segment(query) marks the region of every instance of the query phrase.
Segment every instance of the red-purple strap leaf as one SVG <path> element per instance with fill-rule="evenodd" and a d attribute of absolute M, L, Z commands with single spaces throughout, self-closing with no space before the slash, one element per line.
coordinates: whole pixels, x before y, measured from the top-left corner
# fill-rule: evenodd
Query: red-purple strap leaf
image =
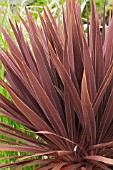
<path fill-rule="evenodd" d="M 102 162 L 108 165 L 113 165 L 113 159 L 104 157 L 105 156 L 98 156 L 94 155 L 92 156 L 85 156 L 84 159 L 89 160 L 97 161 L 98 162 Z"/>
<path fill-rule="evenodd" d="M 96 85 L 95 81 L 94 70 L 92 64 L 92 60 L 90 56 L 89 49 L 86 41 L 84 35 L 83 36 L 83 46 L 84 60 L 84 67 L 86 78 L 87 83 L 88 91 L 90 97 L 91 103 L 92 103 L 95 97 L 96 93 Z"/>
<path fill-rule="evenodd" d="M 59 76 L 60 76 L 63 83 L 64 83 L 67 90 L 69 94 L 72 99 L 73 104 L 77 115 L 79 119 L 82 126 L 84 125 L 83 116 L 81 104 L 80 98 L 74 85 L 72 81 L 69 76 L 69 75 L 60 61 L 57 56 L 54 52 L 50 44 L 49 43 L 50 54 L 51 52 L 50 58 L 51 56 L 52 61 L 54 64 L 58 72 Z"/>
<path fill-rule="evenodd" d="M 109 24 L 107 33 L 104 44 L 103 51 L 105 63 L 105 74 L 109 68 L 111 61 L 112 63 L 113 53 L 113 49 L 112 51 L 113 47 L 113 28 L 112 30 L 113 26 L 113 16 Z"/>
<path fill-rule="evenodd" d="M 85 124 L 86 131 L 87 137 L 87 141 L 90 145 L 95 144 L 96 140 L 96 125 L 94 112 L 92 106 L 89 95 L 87 85 L 85 72 L 84 71 L 82 82 L 81 98 L 82 102 L 83 113 Z"/>
<path fill-rule="evenodd" d="M 113 120 L 113 89 L 112 87 L 112 91 L 107 104 L 105 110 L 101 119 L 99 129 L 100 133 L 99 137 L 99 141 L 101 141 L 104 137 L 109 128 L 110 125 Z"/>

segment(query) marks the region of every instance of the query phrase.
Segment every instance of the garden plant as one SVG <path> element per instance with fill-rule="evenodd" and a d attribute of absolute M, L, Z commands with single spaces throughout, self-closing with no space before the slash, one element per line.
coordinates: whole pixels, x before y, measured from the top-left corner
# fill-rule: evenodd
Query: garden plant
<path fill-rule="evenodd" d="M 25 152 L 25 155 L 11 156 L 3 159 L 10 159 L 15 158 L 14 162 L 0 165 L 0 169 L 10 167 L 16 170 L 20 170 L 26 167 L 36 165 L 35 170 L 85 170 L 110 170 L 113 165 L 113 18 L 110 14 L 108 27 L 106 31 L 105 24 L 105 6 L 103 12 L 103 19 L 100 23 L 94 0 L 91 0 L 91 17 L 89 20 L 87 11 L 87 31 L 84 31 L 81 14 L 80 4 L 72 0 L 66 0 L 66 9 L 62 7 L 62 16 L 58 15 L 57 23 L 48 7 L 44 8 L 44 15 L 42 16 L 37 7 L 37 11 L 42 25 L 38 26 L 27 8 L 26 11 L 28 25 L 19 14 L 19 17 L 29 36 L 30 42 L 24 36 L 22 27 L 15 22 L 15 25 L 10 21 L 10 25 L 13 31 L 15 38 L 10 35 L 2 26 L 0 28 L 8 45 L 8 50 L 0 48 L 0 58 L 6 70 L 5 75 L 8 83 L 0 78 L 0 85 L 10 94 L 10 100 L 6 98 L 3 94 L 0 94 L 0 112 L 9 118 L 21 124 L 27 130 L 23 132 L 0 121 L 0 131 L 2 135 L 8 137 L 7 139 L 0 139 L 0 151 L 8 151 Z M 35 135 L 30 135 L 29 131 Z"/>

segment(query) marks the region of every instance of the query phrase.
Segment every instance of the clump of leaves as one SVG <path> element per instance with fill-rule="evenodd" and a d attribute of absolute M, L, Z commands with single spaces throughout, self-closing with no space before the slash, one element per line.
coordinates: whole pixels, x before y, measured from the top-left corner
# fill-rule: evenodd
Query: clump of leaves
<path fill-rule="evenodd" d="M 105 17 L 103 14 L 102 32 L 100 32 L 100 24 L 94 1 L 92 0 L 92 14 L 88 28 L 91 28 L 87 35 L 84 33 L 80 9 L 80 5 L 73 0 L 66 0 L 66 12 L 62 12 L 62 21 L 59 16 L 58 25 L 48 8 L 44 9 L 44 18 L 39 14 L 42 25 L 42 27 L 37 26 L 28 10 L 25 11 L 28 19 L 28 26 L 20 16 L 21 20 L 29 35 L 30 41 L 30 45 L 24 38 L 21 27 L 17 23 L 15 27 L 10 20 L 11 26 L 16 38 L 17 42 L 2 28 L 1 29 L 4 36 L 8 44 L 10 51 L 0 49 L 0 58 L 6 69 L 6 77 L 9 83 L 9 85 L 2 80 L 0 80 L 0 84 L 7 90 L 13 100 L 11 102 L 0 93 L 0 112 L 12 119 L 18 122 L 27 128 L 32 132 L 36 134 L 36 137 L 31 136 L 5 124 L 0 122 L 0 132 L 5 136 L 11 137 L 14 141 L 9 140 L 1 140 L 0 151 L 6 151 L 28 152 L 31 154 L 27 156 L 16 156 L 17 161 L 9 164 L 0 165 L 0 168 L 9 167 L 13 166 L 16 169 L 21 169 L 26 166 L 37 165 L 39 166 L 35 169 L 48 169 L 56 170 L 61 169 L 63 170 L 82 169 L 86 168 L 87 170 L 100 169 L 109 170 L 108 166 L 113 166 L 113 90 L 112 86 L 113 80 L 113 19 L 112 17 L 109 23 L 108 29 L 105 34 Z M 42 160 L 36 156 L 44 156 Z M 9 159 L 12 157 L 8 157 L 4 159 Z"/>

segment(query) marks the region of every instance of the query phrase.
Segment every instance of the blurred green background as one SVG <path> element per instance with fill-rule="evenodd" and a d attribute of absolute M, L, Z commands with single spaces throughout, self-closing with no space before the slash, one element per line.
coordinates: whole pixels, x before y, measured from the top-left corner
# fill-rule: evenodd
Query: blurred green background
<path fill-rule="evenodd" d="M 43 16 L 43 6 L 44 6 L 48 5 L 51 10 L 52 14 L 57 18 L 58 13 L 61 11 L 62 7 L 63 4 L 65 8 L 65 0 L 0 0 L 0 25 L 7 29 L 9 33 L 13 35 L 9 22 L 9 17 L 14 24 L 15 20 L 20 24 L 20 21 L 18 16 L 17 13 L 20 13 L 24 20 L 26 20 L 25 7 L 26 6 L 31 12 L 38 24 L 39 23 L 40 24 L 36 9 L 36 6 L 38 6 L 40 11 L 42 14 Z M 25 128 L 21 125 L 15 122 L 10 119 L 5 117 L 4 115 L 0 114 L 0 121 L 5 123 L 24 132 L 25 130 Z M 91 14 L 90 9 L 90 0 L 82 0 L 79 2 L 81 3 L 81 7 L 82 17 L 84 25 L 85 27 L 86 21 L 86 1 L 87 1 L 89 10 L 89 18 Z M 8 152 L 0 152 L 0 164 L 3 163 L 9 163 L 13 161 L 14 161 L 14 159 L 6 160 L 4 157 L 8 156 L 17 155 L 21 155 L 24 153 Z M 109 15 L 113 8 L 113 0 L 106 0 L 106 26 L 109 19 Z M 95 0 L 100 18 L 101 18 L 104 4 L 104 0 Z M 8 49 L 7 44 L 4 39 L 0 31 L 0 47 Z M 6 81 L 5 76 L 5 71 L 4 67 L 0 61 L 0 77 Z M 10 99 L 10 97 L 6 90 L 4 89 L 0 86 L 0 93 L 1 93 L 9 99 Z M 6 139 L 7 138 L 3 136 L 0 131 L 0 138 Z M 27 36 L 26 32 L 23 27 L 24 34 L 25 38 Z M 32 167 L 28 168 L 28 167 L 25 169 L 30 170 L 34 168 Z M 30 133 L 28 133 L 31 135 L 34 135 Z M 5 159 L 3 161 L 2 157 L 3 158 Z"/>

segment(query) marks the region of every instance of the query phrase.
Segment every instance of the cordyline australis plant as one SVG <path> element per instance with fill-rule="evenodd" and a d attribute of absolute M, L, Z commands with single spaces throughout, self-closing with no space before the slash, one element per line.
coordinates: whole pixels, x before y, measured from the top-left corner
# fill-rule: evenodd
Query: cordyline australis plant
<path fill-rule="evenodd" d="M 15 142 L 1 139 L 0 151 L 13 151 L 29 153 L 31 154 L 27 156 L 14 156 L 10 157 L 18 159 L 13 163 L 2 165 L 0 165 L 0 168 L 11 166 L 20 170 L 25 166 L 38 165 L 36 169 L 45 170 L 76 170 L 80 169 L 95 170 L 99 169 L 110 170 L 109 166 L 113 166 L 113 91 L 112 87 L 113 73 L 112 62 L 113 54 L 113 18 L 110 19 L 108 29 L 105 36 L 105 14 L 103 17 L 102 30 L 100 33 L 100 24 L 94 1 L 91 1 L 92 7 L 92 15 L 88 26 L 90 30 L 86 36 L 84 32 L 80 10 L 80 5 L 75 3 L 74 0 L 66 0 L 66 12 L 62 12 L 62 22 L 58 18 L 58 25 L 56 22 L 48 8 L 44 9 L 44 18 L 39 14 L 42 25 L 42 27 L 37 26 L 28 10 L 25 11 L 28 19 L 28 26 L 20 16 L 20 18 L 29 35 L 30 43 L 25 40 L 21 29 L 18 25 L 14 26 L 10 21 L 11 26 L 17 41 L 16 43 L 9 34 L 2 28 L 1 29 L 11 52 L 0 49 L 0 58 L 6 68 L 7 78 L 9 85 L 2 80 L 0 80 L 1 85 L 8 91 L 13 101 L 10 101 L 0 94 L 0 112 L 10 118 L 18 122 L 33 132 L 39 137 L 38 139 L 0 122 L 0 132 L 5 136 L 15 139 Z M 42 159 L 40 159 L 36 156 L 47 156 Z"/>

